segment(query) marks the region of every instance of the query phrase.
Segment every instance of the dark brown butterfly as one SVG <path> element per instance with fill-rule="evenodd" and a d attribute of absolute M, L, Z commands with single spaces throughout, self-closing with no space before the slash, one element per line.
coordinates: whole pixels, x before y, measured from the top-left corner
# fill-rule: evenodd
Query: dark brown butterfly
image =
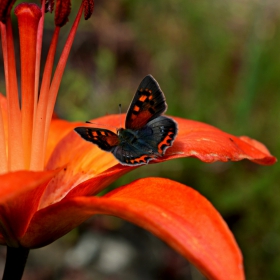
<path fill-rule="evenodd" d="M 167 148 L 171 147 L 176 136 L 178 130 L 176 122 L 172 119 L 162 115 L 167 110 L 167 106 L 164 95 L 155 79 L 150 74 L 143 79 L 138 88 L 126 115 L 125 128 L 121 128 L 117 130 L 117 134 L 109 130 L 105 129 L 86 127 L 78 127 L 74 130 L 84 139 L 95 144 L 104 151 L 111 152 L 122 165 L 127 165 L 132 166 L 146 164 L 150 161 L 155 159 L 164 155 Z"/>

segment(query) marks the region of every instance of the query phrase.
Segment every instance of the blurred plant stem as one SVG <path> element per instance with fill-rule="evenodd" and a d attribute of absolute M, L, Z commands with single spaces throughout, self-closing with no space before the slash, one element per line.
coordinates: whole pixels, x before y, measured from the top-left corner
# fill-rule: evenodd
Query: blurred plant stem
<path fill-rule="evenodd" d="M 21 247 L 17 248 L 7 246 L 7 253 L 5 267 L 3 276 L 3 280 L 12 280 L 10 279 L 16 280 L 20 280 L 22 277 L 25 267 L 29 252 L 29 249 Z"/>
<path fill-rule="evenodd" d="M 266 39 L 267 27 L 267 14 L 261 5 L 256 7 L 255 18 L 253 21 L 252 32 L 249 33 L 249 37 L 245 46 L 243 61 L 241 70 L 237 79 L 237 83 L 235 93 L 236 99 L 235 115 L 235 119 L 234 117 L 236 127 L 235 130 L 237 133 L 241 133 L 245 130 L 242 124 L 248 124 L 243 120 L 248 120 L 251 116 L 253 107 L 256 102 L 258 92 L 259 80 L 261 77 L 262 71 L 260 63 Z"/>

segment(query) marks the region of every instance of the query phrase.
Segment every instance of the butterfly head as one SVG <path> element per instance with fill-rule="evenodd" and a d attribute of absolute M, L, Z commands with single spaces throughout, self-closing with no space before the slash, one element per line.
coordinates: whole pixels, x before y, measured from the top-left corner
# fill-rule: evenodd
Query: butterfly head
<path fill-rule="evenodd" d="M 119 137 L 120 133 L 121 135 L 124 130 L 124 128 L 118 128 L 117 130 L 117 134 Z"/>

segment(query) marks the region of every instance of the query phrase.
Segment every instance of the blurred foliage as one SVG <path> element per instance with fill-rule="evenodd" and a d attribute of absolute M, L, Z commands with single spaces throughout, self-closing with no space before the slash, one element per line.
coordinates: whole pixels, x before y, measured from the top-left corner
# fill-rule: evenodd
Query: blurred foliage
<path fill-rule="evenodd" d="M 65 73 L 58 98 L 56 110 L 60 117 L 70 120 L 90 120 L 105 114 L 118 113 L 118 103 L 126 110 L 142 78 L 150 73 L 157 79 L 166 96 L 169 107 L 168 114 L 203 121 L 235 135 L 247 135 L 266 144 L 275 156 L 280 157 L 280 77 L 280 2 L 275 0 L 262 1 L 258 0 L 233 1 L 225 0 L 202 0 L 198 1 L 184 0 L 155 1 L 141 0 L 124 0 L 114 1 L 104 0 L 95 2 L 95 10 L 91 19 L 81 23 Z M 210 200 L 226 220 L 234 234 L 243 253 L 247 279 L 280 279 L 280 190 L 279 185 L 280 173 L 279 164 L 269 167 L 259 166 L 249 162 L 207 164 L 191 158 L 187 158 L 164 163 L 142 167 L 121 178 L 112 187 L 119 186 L 141 177 L 152 176 L 167 177 L 183 183 L 196 189 Z M 44 38 L 47 47 L 53 28 L 53 24 L 51 19 L 47 24 Z M 80 1 L 74 1 L 72 9 L 77 10 Z M 65 35 L 71 26 L 65 26 L 61 33 Z"/>

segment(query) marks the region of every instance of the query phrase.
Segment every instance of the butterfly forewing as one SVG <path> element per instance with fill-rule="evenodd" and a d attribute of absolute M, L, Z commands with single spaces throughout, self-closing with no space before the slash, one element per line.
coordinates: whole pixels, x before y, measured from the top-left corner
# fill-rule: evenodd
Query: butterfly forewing
<path fill-rule="evenodd" d="M 142 80 L 130 105 L 129 109 L 127 113 L 125 126 L 129 129 L 137 130 L 141 128 L 145 125 L 151 120 L 156 118 L 162 114 L 167 110 L 167 106 L 164 95 L 159 86 L 156 80 L 150 75 L 148 75 Z"/>
<path fill-rule="evenodd" d="M 95 144 L 100 148 L 105 151 L 111 152 L 115 146 L 119 145 L 119 140 L 118 135 L 109 130 L 105 129 L 86 127 L 78 127 L 74 129 L 81 137 L 87 141 L 91 142 Z"/>

